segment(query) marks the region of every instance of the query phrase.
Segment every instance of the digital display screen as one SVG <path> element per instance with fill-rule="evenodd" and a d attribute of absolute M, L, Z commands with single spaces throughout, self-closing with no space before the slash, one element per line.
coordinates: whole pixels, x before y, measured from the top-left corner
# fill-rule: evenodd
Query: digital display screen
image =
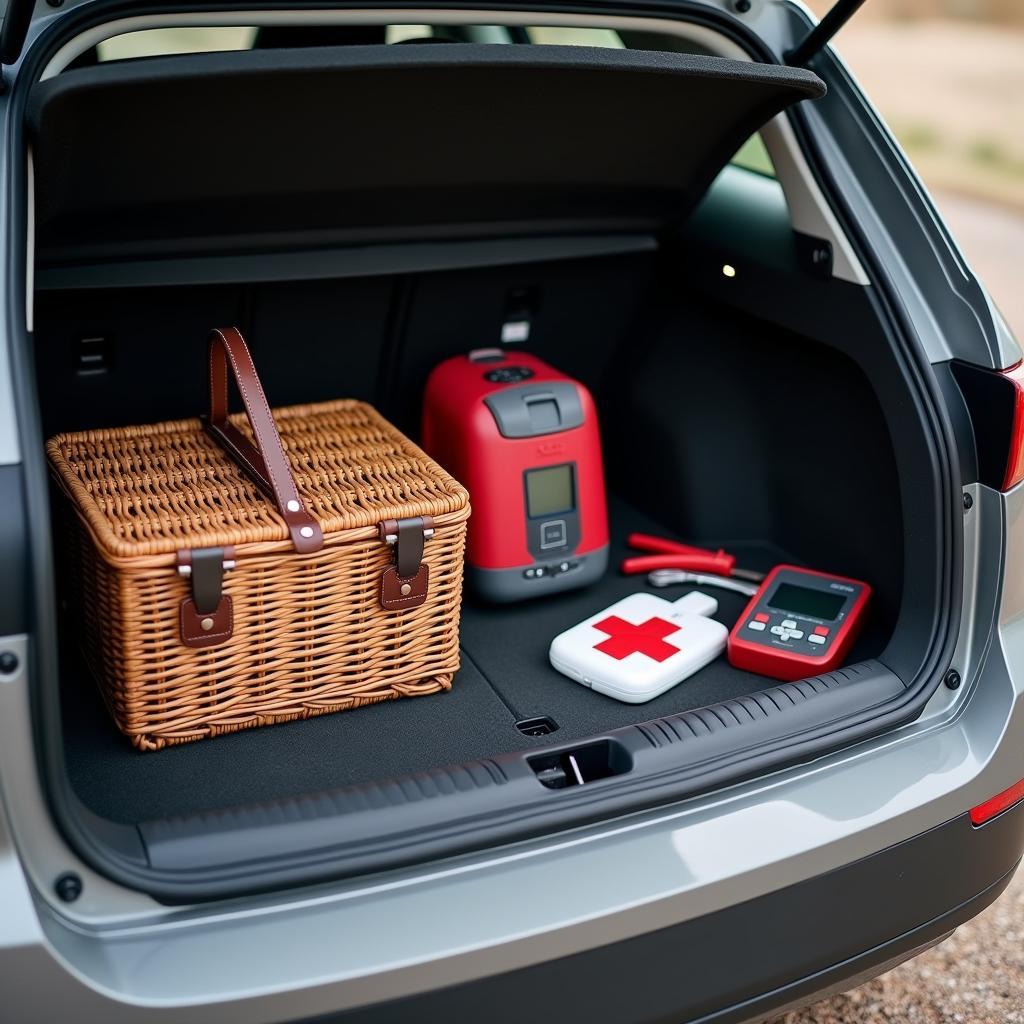
<path fill-rule="evenodd" d="M 527 510 L 529 518 L 535 518 L 567 513 L 575 509 L 572 464 L 565 464 L 559 466 L 525 471 Z"/>
<path fill-rule="evenodd" d="M 767 604 L 777 609 L 824 620 L 834 620 L 843 607 L 846 599 L 845 595 L 837 595 L 820 590 L 803 587 L 788 583 L 779 583 Z"/>

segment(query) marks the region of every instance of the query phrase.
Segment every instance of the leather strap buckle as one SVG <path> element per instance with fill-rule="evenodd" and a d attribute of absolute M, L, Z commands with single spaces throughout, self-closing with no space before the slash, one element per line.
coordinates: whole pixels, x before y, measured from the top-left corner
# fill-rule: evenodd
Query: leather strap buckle
<path fill-rule="evenodd" d="M 177 572 L 190 581 L 191 596 L 184 598 L 180 607 L 180 629 L 182 642 L 187 646 L 197 648 L 216 646 L 231 638 L 233 631 L 233 607 L 231 597 L 223 593 L 223 577 L 225 572 L 235 567 L 235 555 L 233 547 L 213 548 L 177 551 Z"/>
<path fill-rule="evenodd" d="M 423 604 L 427 597 L 429 585 L 429 566 L 423 562 L 424 542 L 434 536 L 434 526 L 431 516 L 382 521 L 378 526 L 379 537 L 394 548 L 395 556 L 394 564 L 385 569 L 381 581 L 381 604 L 385 609 L 394 610 L 414 608 Z"/>

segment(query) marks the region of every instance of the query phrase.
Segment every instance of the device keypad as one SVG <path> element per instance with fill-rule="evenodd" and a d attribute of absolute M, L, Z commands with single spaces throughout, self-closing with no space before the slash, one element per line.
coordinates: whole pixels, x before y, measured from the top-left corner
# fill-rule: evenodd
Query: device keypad
<path fill-rule="evenodd" d="M 771 643 L 773 638 L 786 643 L 810 644 L 809 653 L 820 654 L 830 638 L 830 628 L 808 622 L 802 622 L 792 618 L 790 614 L 774 613 L 759 611 L 752 615 L 746 623 L 746 630 L 755 633 L 767 633 L 762 642 Z"/>

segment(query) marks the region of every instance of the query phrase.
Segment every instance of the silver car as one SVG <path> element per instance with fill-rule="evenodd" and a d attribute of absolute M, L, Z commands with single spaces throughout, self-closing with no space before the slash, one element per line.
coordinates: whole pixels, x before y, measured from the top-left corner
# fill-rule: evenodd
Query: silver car
<path fill-rule="evenodd" d="M 559 1021 L 753 1021 L 854 985 L 937 943 L 1001 894 L 1024 850 L 1024 378 L 1021 350 L 956 246 L 894 140 L 828 42 L 858 4 L 840 0 L 819 26 L 791 0 L 700 0 L 491 4 L 217 3 L 213 0 L 9 0 L 1 31 L 3 333 L 0 361 L 0 1014 L 2 1022 Z M 48 477 L 44 441 L 54 433 L 187 417 L 202 411 L 205 333 L 223 322 L 244 328 L 274 404 L 358 396 L 416 437 L 426 376 L 439 361 L 481 346 L 525 347 L 589 387 L 598 402 L 611 522 L 610 569 L 588 586 L 496 606 L 468 596 L 462 609 L 462 666 L 451 691 L 139 753 L 115 730 L 78 649 L 61 498 Z M 840 667 L 789 682 L 719 659 L 646 704 L 621 703 L 562 676 L 547 661 L 551 638 L 648 583 L 617 571 L 635 533 L 727 550 L 751 574 L 785 564 L 868 582 L 872 592 L 863 630 Z M 748 623 L 747 595 L 691 578 L 730 629 Z M 774 648 L 785 659 L 803 635 L 794 625 Z"/>

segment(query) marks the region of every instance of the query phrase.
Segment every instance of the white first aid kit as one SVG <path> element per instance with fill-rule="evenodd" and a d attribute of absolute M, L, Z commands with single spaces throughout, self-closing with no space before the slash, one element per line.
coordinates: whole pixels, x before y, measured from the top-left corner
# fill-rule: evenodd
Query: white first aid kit
<path fill-rule="evenodd" d="M 715 598 L 694 591 L 673 602 L 644 592 L 630 595 L 557 636 L 550 646 L 549 656 L 552 666 L 568 677 L 603 694 L 627 703 L 642 703 L 655 698 L 708 664 L 725 651 L 729 633 L 725 626 L 709 617 L 718 610 Z"/>

